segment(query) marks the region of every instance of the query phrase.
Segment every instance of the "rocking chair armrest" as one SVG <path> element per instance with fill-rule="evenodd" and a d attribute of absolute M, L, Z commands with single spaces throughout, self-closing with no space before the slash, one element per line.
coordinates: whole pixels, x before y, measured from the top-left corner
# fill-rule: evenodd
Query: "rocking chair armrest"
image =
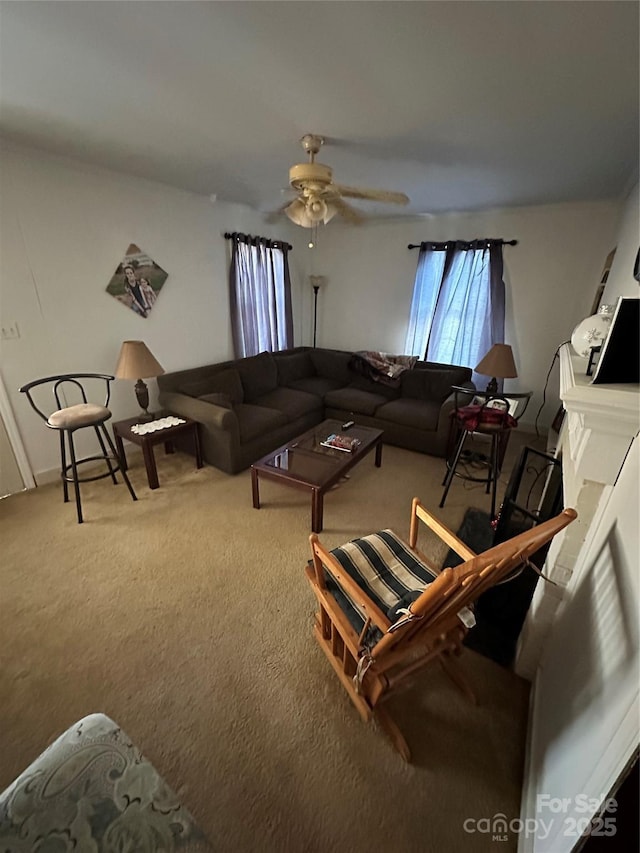
<path fill-rule="evenodd" d="M 432 530 L 438 537 L 442 541 L 459 556 L 465 561 L 477 556 L 475 552 L 466 545 L 458 536 L 427 510 L 416 496 L 412 502 L 410 533 L 409 543 L 412 548 L 416 548 L 418 533 L 418 527 L 417 520 L 421 521 Z"/>

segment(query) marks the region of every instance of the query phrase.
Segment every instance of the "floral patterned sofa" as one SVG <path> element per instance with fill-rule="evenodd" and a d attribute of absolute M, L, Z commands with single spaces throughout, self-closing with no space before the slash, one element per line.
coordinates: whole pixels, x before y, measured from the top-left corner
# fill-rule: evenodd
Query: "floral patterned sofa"
<path fill-rule="evenodd" d="M 177 796 L 117 724 L 103 714 L 92 714 L 77 722 L 55 741 L 0 795 L 0 850 L 4 853 L 42 853 L 46 851 L 88 853 L 158 852 L 204 853 L 213 849 Z"/>

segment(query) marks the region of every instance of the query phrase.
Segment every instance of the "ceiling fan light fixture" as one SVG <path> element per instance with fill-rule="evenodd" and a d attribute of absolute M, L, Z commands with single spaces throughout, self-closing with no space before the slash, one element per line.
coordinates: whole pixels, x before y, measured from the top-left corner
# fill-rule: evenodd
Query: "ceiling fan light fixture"
<path fill-rule="evenodd" d="M 315 223 L 322 221 L 325 222 L 328 211 L 326 202 L 321 198 L 317 196 L 311 196 L 306 203 L 306 213 L 310 220 Z"/>
<path fill-rule="evenodd" d="M 312 228 L 320 223 L 327 224 L 338 212 L 337 207 L 330 202 L 328 203 L 318 196 L 311 196 L 305 200 L 301 199 L 296 199 L 292 202 L 284 209 L 284 213 L 293 223 L 302 227 Z"/>
<path fill-rule="evenodd" d="M 326 226 L 338 212 L 338 208 L 331 202 L 327 202 L 329 203 L 325 203 L 326 212 L 323 219 L 323 222 Z"/>
<path fill-rule="evenodd" d="M 284 212 L 289 219 L 295 224 L 303 227 L 312 228 L 315 222 L 309 217 L 305 203 L 299 199 L 295 199 L 292 203 L 285 208 Z"/>

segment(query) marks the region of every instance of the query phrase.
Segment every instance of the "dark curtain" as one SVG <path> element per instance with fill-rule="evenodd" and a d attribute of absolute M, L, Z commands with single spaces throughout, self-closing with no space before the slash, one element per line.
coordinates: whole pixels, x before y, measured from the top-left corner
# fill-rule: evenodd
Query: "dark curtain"
<path fill-rule="evenodd" d="M 254 355 L 264 351 L 277 351 L 293 347 L 293 324 L 291 300 L 291 288 L 288 259 L 289 244 L 243 234 L 234 233 L 226 236 L 232 243 L 229 278 L 230 308 L 234 353 L 236 358 Z"/>

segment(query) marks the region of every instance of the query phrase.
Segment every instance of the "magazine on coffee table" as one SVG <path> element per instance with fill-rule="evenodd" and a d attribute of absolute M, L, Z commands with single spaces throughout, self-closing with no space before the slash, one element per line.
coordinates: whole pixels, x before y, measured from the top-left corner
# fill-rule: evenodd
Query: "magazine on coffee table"
<path fill-rule="evenodd" d="M 332 433 L 323 441 L 319 443 L 323 446 L 347 452 L 353 452 L 361 444 L 360 440 L 354 437 Z"/>

